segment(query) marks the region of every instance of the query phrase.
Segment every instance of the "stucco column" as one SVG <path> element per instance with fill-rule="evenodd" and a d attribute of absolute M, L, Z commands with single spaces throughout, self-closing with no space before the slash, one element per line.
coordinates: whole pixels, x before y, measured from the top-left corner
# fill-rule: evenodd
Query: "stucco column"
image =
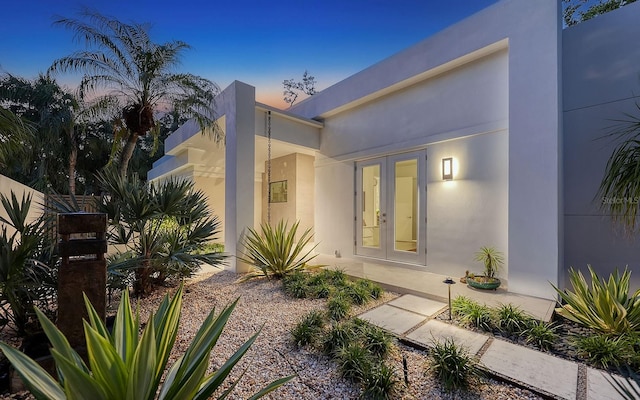
<path fill-rule="evenodd" d="M 507 5 L 517 5 L 518 15 L 527 15 L 527 19 L 517 19 L 518 27 L 509 39 L 509 178 L 509 291 L 546 298 L 556 297 L 550 283 L 558 284 L 559 270 L 562 266 L 562 226 L 561 222 L 562 198 L 560 189 L 562 160 L 561 137 L 561 61 L 560 57 L 562 32 L 560 2 L 547 0 L 543 1 L 503 3 Z"/>
<path fill-rule="evenodd" d="M 221 102 L 217 102 L 219 109 L 224 110 L 225 118 L 226 143 L 225 164 L 225 252 L 233 256 L 227 260 L 227 268 L 237 272 L 244 272 L 236 258 L 240 245 L 241 236 L 247 227 L 253 227 L 254 222 L 255 136 L 255 88 L 239 81 L 235 81 L 220 94 Z"/>

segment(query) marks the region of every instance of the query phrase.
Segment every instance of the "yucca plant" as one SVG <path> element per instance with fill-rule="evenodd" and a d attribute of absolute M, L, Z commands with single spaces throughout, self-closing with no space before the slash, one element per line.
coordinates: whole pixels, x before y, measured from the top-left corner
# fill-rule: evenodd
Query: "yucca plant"
<path fill-rule="evenodd" d="M 484 266 L 484 276 L 490 278 L 494 278 L 499 269 L 501 268 L 504 262 L 504 257 L 502 253 L 493 248 L 494 247 L 482 246 L 479 251 L 475 253 L 475 257 L 474 260 L 477 261 L 482 262 Z"/>
<path fill-rule="evenodd" d="M 281 278 L 296 271 L 305 270 L 307 263 L 317 256 L 312 253 L 316 246 L 306 249 L 313 237 L 311 228 L 304 231 L 297 242 L 296 237 L 300 221 L 294 223 L 289 229 L 287 222 L 280 221 L 275 228 L 268 224 L 261 224 L 261 233 L 248 227 L 248 234 L 243 237 L 243 245 L 244 249 L 241 261 L 254 266 L 253 270 L 243 276 L 240 280 L 244 281 L 259 276 Z"/>
<path fill-rule="evenodd" d="M 609 280 L 600 279 L 590 265 L 588 267 L 591 279 L 591 287 L 587 282 L 583 274 L 578 270 L 570 269 L 569 274 L 573 291 L 561 290 L 553 284 L 553 286 L 564 302 L 561 307 L 556 308 L 556 312 L 566 318 L 602 333 L 616 335 L 640 330 L 640 289 L 630 296 L 629 287 L 631 271 L 626 268 L 621 276 L 617 270 L 609 276 Z"/>
<path fill-rule="evenodd" d="M 30 358 L 7 344 L 0 342 L 0 347 L 30 390 L 37 399 L 55 400 L 60 399 L 129 399 L 133 400 L 156 399 L 208 399 L 219 389 L 236 364 L 244 355 L 256 339 L 259 332 L 246 341 L 217 371 L 207 375 L 210 354 L 238 301 L 228 306 L 217 317 L 213 309 L 203 323 L 189 347 L 168 370 L 163 382 L 161 382 L 178 331 L 183 291 L 181 286 L 172 300 L 165 296 L 156 313 L 151 315 L 140 337 L 138 335 L 140 328 L 139 315 L 133 313 L 127 291 L 124 291 L 111 334 L 107 329 L 95 310 L 85 296 L 85 302 L 89 318 L 84 323 L 87 353 L 89 365 L 71 348 L 66 338 L 44 314 L 36 309 L 39 319 L 52 346 L 51 353 L 56 363 L 59 380 L 55 379 Z M 293 377 L 285 377 L 272 382 L 251 398 L 258 398 L 274 390 Z M 235 387 L 235 383 L 218 395 L 221 400 Z"/>

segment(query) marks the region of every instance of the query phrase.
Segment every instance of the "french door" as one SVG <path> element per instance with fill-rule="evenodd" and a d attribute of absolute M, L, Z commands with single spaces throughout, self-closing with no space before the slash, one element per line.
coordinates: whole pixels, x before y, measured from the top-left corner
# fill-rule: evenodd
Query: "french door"
<path fill-rule="evenodd" d="M 422 265 L 426 265 L 426 150 L 415 152 L 405 153 L 358 162 L 356 168 L 356 254 L 396 261 L 408 262 Z"/>

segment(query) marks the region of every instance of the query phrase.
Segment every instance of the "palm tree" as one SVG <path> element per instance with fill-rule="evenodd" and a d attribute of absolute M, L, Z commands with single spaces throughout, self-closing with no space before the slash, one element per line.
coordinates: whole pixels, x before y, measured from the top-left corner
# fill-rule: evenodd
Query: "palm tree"
<path fill-rule="evenodd" d="M 26 154 L 24 144 L 29 141 L 34 133 L 33 127 L 24 121 L 18 116 L 6 108 L 0 107 L 0 168 L 5 169 L 8 167 L 12 159 L 24 160 Z"/>
<path fill-rule="evenodd" d="M 0 100 L 4 101 L 13 113 L 31 122 L 36 129 L 23 142 L 23 150 L 30 150 L 28 157 L 13 156 L 13 163 L 18 165 L 15 178 L 39 189 L 44 189 L 51 184 L 56 191 L 61 191 L 68 182 L 70 193 L 75 193 L 75 169 L 78 147 L 76 129 L 76 120 L 79 116 L 79 101 L 49 76 L 40 75 L 36 80 L 29 80 L 6 73 L 0 80 Z M 68 181 L 60 165 L 68 158 Z"/>
<path fill-rule="evenodd" d="M 62 18 L 54 22 L 73 31 L 78 38 L 84 41 L 86 49 L 54 61 L 48 72 L 80 72 L 84 74 L 79 87 L 80 98 L 90 98 L 93 104 L 107 114 L 119 115 L 124 129 L 117 131 L 114 145 L 119 155 L 119 170 L 121 177 L 126 175 L 128 166 L 139 137 L 149 133 L 156 134 L 157 122 L 154 114 L 162 110 L 173 109 L 190 118 L 194 118 L 202 130 L 219 143 L 222 139 L 222 133 L 215 123 L 213 112 L 214 97 L 220 90 L 213 82 L 192 74 L 174 72 L 184 51 L 190 48 L 188 44 L 176 40 L 160 44 L 153 42 L 149 35 L 149 25 L 135 23 L 127 24 L 84 8 L 79 19 Z"/>
<path fill-rule="evenodd" d="M 153 284 L 163 284 L 167 281 L 191 277 L 200 267 L 203 262 L 217 267 L 223 264 L 225 256 L 217 247 L 212 248 L 208 245 L 217 239 L 220 229 L 220 222 L 207 206 L 207 199 L 203 192 L 195 189 L 192 181 L 170 179 L 158 184 L 145 183 L 135 178 L 122 177 L 112 169 L 106 169 L 98 174 L 98 178 L 105 192 L 97 204 L 97 211 L 107 214 L 110 225 L 108 238 L 111 244 L 118 245 L 120 251 L 108 267 L 110 272 L 125 274 L 133 270 L 134 276 L 133 288 L 136 296 L 147 296 L 153 289 Z"/>
<path fill-rule="evenodd" d="M 637 217 L 640 200 L 640 118 L 630 114 L 625 114 L 627 118 L 621 121 L 608 136 L 619 142 L 607 162 L 604 176 L 599 187 L 598 196 L 601 208 L 612 216 L 614 222 L 620 223 L 630 234 L 635 233 L 637 229 Z M 640 104 L 636 103 L 636 107 L 640 112 Z"/>

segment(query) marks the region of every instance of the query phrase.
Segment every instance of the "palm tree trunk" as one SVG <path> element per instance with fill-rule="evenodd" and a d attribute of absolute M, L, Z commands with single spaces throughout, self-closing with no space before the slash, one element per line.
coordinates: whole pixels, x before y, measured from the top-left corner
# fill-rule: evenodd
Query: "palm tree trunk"
<path fill-rule="evenodd" d="M 69 157 L 69 195 L 76 195 L 76 170 L 77 158 L 78 150 L 74 139 L 75 133 L 74 129 L 72 126 L 69 131 L 69 137 L 71 149 Z"/>
<path fill-rule="evenodd" d="M 138 138 L 138 134 L 134 132 L 130 132 L 128 139 L 122 151 L 120 162 L 119 171 L 121 177 L 126 177 L 128 169 L 128 165 L 131 159 L 137 143 Z"/>

